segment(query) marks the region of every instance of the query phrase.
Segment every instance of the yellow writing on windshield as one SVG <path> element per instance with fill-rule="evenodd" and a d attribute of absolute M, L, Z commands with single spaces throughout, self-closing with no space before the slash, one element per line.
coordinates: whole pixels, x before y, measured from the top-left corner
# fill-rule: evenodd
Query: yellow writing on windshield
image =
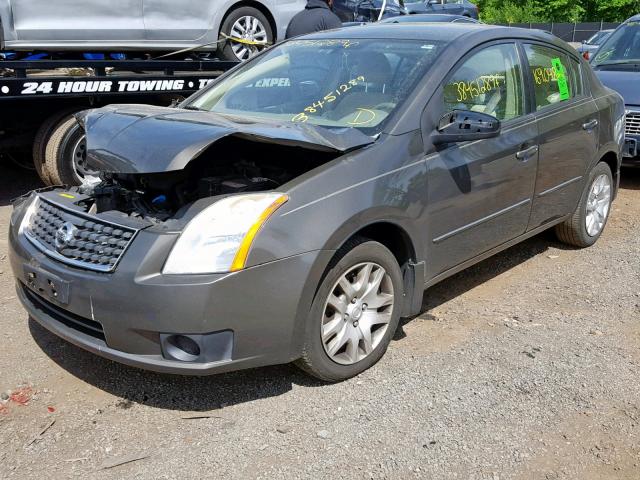
<path fill-rule="evenodd" d="M 503 81 L 503 77 L 496 75 L 484 75 L 482 76 L 470 81 L 453 82 L 452 85 L 455 87 L 457 95 L 456 102 L 464 102 L 501 87 Z"/>
<path fill-rule="evenodd" d="M 317 100 L 307 107 L 305 107 L 303 111 L 296 115 L 290 120 L 293 122 L 306 122 L 309 118 L 307 114 L 313 114 L 324 108 L 324 106 L 337 100 L 337 98 L 343 95 L 360 82 L 365 82 L 365 76 L 359 76 L 350 80 L 344 84 L 339 85 L 338 87 L 327 94 L 321 99 Z"/>
<path fill-rule="evenodd" d="M 376 117 L 376 113 L 369 109 L 358 107 L 356 111 L 354 119 L 346 123 L 355 126 L 362 126 L 367 124 L 373 121 Z"/>

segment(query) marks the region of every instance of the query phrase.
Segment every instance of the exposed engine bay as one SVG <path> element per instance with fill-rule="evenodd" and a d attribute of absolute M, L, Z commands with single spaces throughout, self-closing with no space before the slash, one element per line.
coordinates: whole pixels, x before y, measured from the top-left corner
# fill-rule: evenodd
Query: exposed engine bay
<path fill-rule="evenodd" d="M 80 187 L 80 191 L 90 197 L 84 202 L 86 210 L 96 213 L 115 210 L 132 216 L 161 222 L 176 216 L 180 210 L 199 199 L 246 192 L 273 190 L 295 178 L 338 156 L 337 152 L 325 152 L 294 146 L 253 142 L 248 140 L 234 137 L 227 137 L 215 143 L 181 170 L 155 173 L 126 173 L 104 172 L 100 174 L 100 183 Z"/>

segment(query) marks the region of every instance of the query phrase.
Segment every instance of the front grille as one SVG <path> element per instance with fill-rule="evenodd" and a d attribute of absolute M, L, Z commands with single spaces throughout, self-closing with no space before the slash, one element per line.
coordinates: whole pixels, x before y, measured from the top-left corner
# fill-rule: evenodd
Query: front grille
<path fill-rule="evenodd" d="M 628 112 L 626 115 L 625 134 L 630 135 L 640 135 L 640 112 Z"/>
<path fill-rule="evenodd" d="M 26 298 L 37 308 L 45 313 L 52 318 L 70 328 L 74 329 L 92 337 L 105 341 L 105 337 L 103 327 L 99 322 L 93 321 L 67 311 L 50 302 L 33 292 L 23 284 L 19 284 Z"/>
<path fill-rule="evenodd" d="M 33 213 L 24 228 L 24 232 L 29 240 L 38 248 L 46 254 L 62 262 L 86 269 L 104 272 L 110 272 L 114 270 L 118 262 L 135 235 L 136 230 L 106 222 L 97 218 L 83 215 L 63 208 L 39 197 Z"/>

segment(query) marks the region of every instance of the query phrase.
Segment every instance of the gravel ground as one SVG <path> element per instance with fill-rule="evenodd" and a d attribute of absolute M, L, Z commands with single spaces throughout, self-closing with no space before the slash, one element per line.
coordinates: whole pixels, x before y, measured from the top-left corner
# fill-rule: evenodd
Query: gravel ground
<path fill-rule="evenodd" d="M 172 479 L 177 478 L 309 478 L 548 479 L 640 479 L 640 349 L 640 171 L 625 171 L 623 186 L 604 235 L 596 246 L 586 250 L 567 249 L 545 233 L 447 280 L 428 291 L 421 315 L 404 323 L 382 362 L 359 377 L 336 385 L 321 385 L 287 365 L 203 378 L 174 377 L 142 372 L 95 357 L 58 339 L 29 319 L 17 301 L 7 259 L 8 198 L 37 184 L 32 176 L 9 168 L 0 179 L 0 391 L 13 394 L 0 413 L 0 478 Z"/>

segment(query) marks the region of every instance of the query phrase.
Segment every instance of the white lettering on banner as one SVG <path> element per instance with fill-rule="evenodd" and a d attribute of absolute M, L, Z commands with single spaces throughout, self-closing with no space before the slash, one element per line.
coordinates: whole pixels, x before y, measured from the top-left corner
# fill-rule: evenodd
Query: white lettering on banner
<path fill-rule="evenodd" d="M 130 80 L 125 81 L 118 81 L 118 92 L 158 91 L 183 90 L 184 88 L 184 80 L 150 80 L 146 81 Z"/>
<path fill-rule="evenodd" d="M 195 80 L 185 84 L 185 80 L 181 79 L 158 79 L 154 80 L 125 80 L 113 81 L 97 80 L 59 81 L 54 87 L 54 82 L 50 81 L 40 81 L 42 82 L 31 81 L 23 83 L 21 93 L 23 95 L 54 94 L 103 93 L 118 92 L 149 92 L 193 90 L 194 85 L 200 89 L 205 87 L 215 79 L 198 79 L 198 83 L 194 84 Z M 3 86 L 1 92 L 6 95 L 9 91 L 9 87 Z M 271 85 L 274 80 L 279 80 L 279 85 L 282 85 L 282 79 L 266 79 Z"/>
<path fill-rule="evenodd" d="M 106 92 L 110 92 L 112 87 L 112 81 L 64 81 L 59 83 L 56 93 L 87 93 Z"/>

